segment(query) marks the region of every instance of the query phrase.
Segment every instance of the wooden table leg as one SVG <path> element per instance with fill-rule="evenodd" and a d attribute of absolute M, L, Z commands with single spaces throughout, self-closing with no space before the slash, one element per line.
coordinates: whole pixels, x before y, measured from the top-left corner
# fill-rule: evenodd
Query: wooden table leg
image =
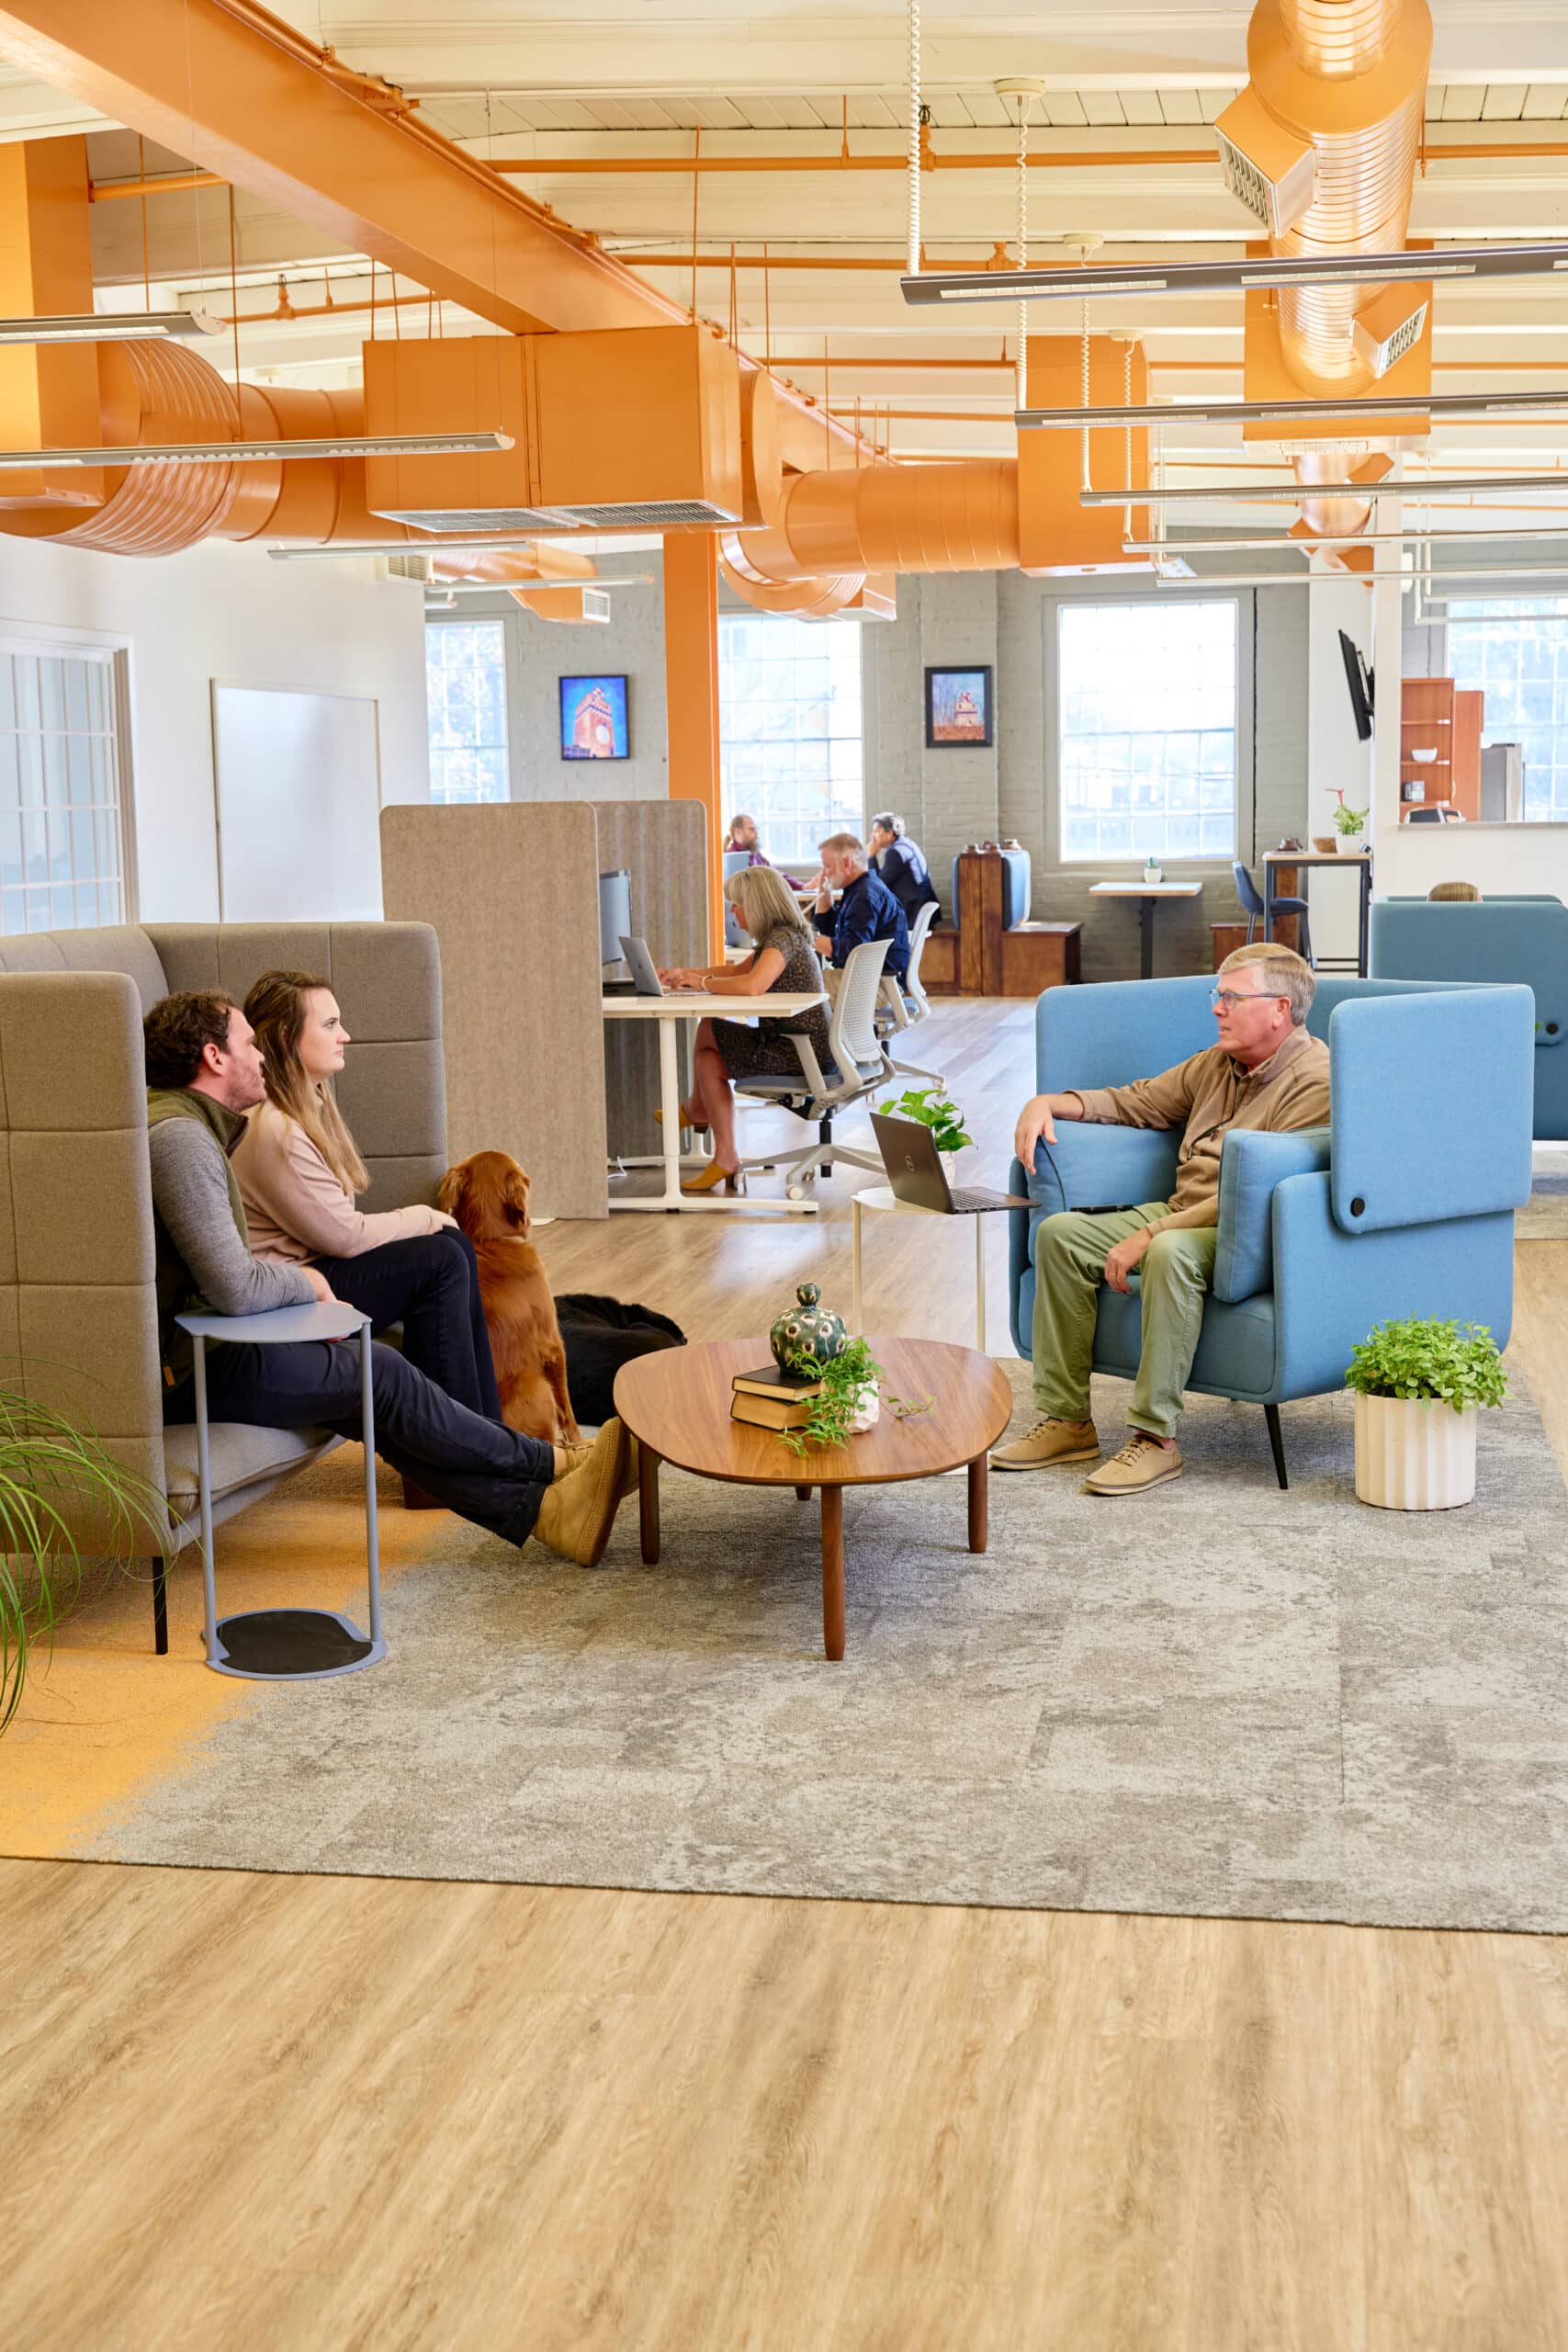
<path fill-rule="evenodd" d="M 824 1485 L 821 1491 L 824 1651 L 829 1661 L 842 1660 L 845 1645 L 845 1601 L 843 1530 L 843 1496 L 841 1487 Z"/>
<path fill-rule="evenodd" d="M 795 1495 L 798 1500 L 807 1501 L 810 1499 L 813 1490 L 812 1487 L 808 1484 L 797 1484 L 795 1488 Z"/>
<path fill-rule="evenodd" d="M 984 1553 L 987 1547 L 988 1527 L 988 1497 L 987 1455 L 982 1454 L 970 1462 L 967 1467 L 968 1489 L 968 1548 L 975 1553 Z"/>
<path fill-rule="evenodd" d="M 660 1559 L 660 1541 L 659 1497 L 659 1479 L 660 1457 L 643 1440 L 638 1442 L 638 1476 L 641 1557 L 644 1565 L 657 1565 Z"/>

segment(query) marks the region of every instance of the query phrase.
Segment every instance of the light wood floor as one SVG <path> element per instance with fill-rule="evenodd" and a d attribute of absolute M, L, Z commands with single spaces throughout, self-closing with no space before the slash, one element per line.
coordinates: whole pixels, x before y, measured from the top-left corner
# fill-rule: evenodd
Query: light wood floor
<path fill-rule="evenodd" d="M 603 2352 L 922 2352 L 931 2346 L 1111 2352 L 1556 2352 L 1568 2335 L 1568 1945 L 1545 1939 L 0 1862 L 5 2064 L 0 2073 L 0 2343 L 22 2352 L 603 2347 Z M 671 1308 L 704 1335 L 758 1329 L 791 1278 L 848 1299 L 847 1219 L 823 1227 L 632 1216 L 542 1235 L 557 1287 L 612 1288 Z M 868 1236 L 870 1323 L 966 1335 L 973 1297 L 968 1238 L 888 1218 Z M 997 1146 L 994 1174 L 1031 1062 L 1028 1007 L 948 1008 L 922 1038 Z M 1568 1461 L 1568 1241 L 1521 1245 L 1516 1349 Z M 993 1348 L 1003 1346 L 1002 1235 L 992 1239 Z"/>

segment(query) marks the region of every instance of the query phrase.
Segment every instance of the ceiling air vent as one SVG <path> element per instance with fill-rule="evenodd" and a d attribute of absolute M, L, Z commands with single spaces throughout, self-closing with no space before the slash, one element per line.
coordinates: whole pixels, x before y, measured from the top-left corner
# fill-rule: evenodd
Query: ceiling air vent
<path fill-rule="evenodd" d="M 653 529 L 712 524 L 732 524 L 741 521 L 740 513 L 705 500 L 672 500 L 569 506 L 560 511 L 574 525 L 599 528 L 635 527 Z"/>
<path fill-rule="evenodd" d="M 1355 350 L 1376 379 L 1383 377 L 1419 342 L 1426 325 L 1429 303 L 1419 286 L 1390 284 L 1367 308 L 1358 312 L 1353 323 L 1352 335 Z"/>
<path fill-rule="evenodd" d="M 1226 187 L 1275 238 L 1292 229 L 1312 204 L 1315 191 L 1315 152 L 1312 144 L 1280 125 L 1248 87 L 1216 118 L 1215 127 Z"/>
<path fill-rule="evenodd" d="M 528 530 L 555 531 L 574 527 L 574 516 L 563 511 L 513 506 L 479 509 L 423 508 L 378 509 L 388 519 L 405 523 L 412 526 L 451 534 L 482 534 Z"/>

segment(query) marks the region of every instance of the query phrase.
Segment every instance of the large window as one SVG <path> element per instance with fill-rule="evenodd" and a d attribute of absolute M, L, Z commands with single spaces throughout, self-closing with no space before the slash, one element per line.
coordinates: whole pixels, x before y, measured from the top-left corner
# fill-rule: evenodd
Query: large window
<path fill-rule="evenodd" d="M 1235 856 L 1236 838 L 1237 606 L 1234 600 L 1065 602 L 1058 607 L 1057 689 L 1061 855 L 1065 861 L 1102 862 Z"/>
<path fill-rule="evenodd" d="M 501 802 L 509 797 L 505 701 L 504 624 L 496 619 L 465 623 L 431 623 L 425 632 L 431 797 L 433 802 Z"/>
<path fill-rule="evenodd" d="M 1483 690 L 1485 741 L 1517 741 L 1522 747 L 1524 765 L 1522 815 L 1526 821 L 1568 821 L 1568 597 L 1452 602 L 1448 610 L 1449 666 L 1458 686 Z"/>
<path fill-rule="evenodd" d="M 863 821 L 861 663 L 862 635 L 858 625 L 813 623 L 775 616 L 724 616 L 720 619 L 720 723 L 723 807 L 726 823 L 739 810 L 756 817 L 762 850 L 775 863 L 812 862 L 822 838 L 838 830 L 860 831 Z"/>
<path fill-rule="evenodd" d="M 9 933 L 121 922 L 128 913 L 114 654 L 74 650 L 58 655 L 0 643 L 0 931 Z"/>

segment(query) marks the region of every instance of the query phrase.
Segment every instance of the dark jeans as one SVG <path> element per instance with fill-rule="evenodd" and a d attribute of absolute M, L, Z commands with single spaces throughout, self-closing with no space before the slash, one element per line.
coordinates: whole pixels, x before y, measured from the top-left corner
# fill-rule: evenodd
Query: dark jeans
<path fill-rule="evenodd" d="M 520 1546 L 531 1532 L 555 1465 L 551 1446 L 483 1417 L 450 1396 L 393 1349 L 378 1345 L 372 1351 L 377 1451 L 385 1461 L 456 1512 Z M 325 1426 L 344 1438 L 357 1440 L 362 1430 L 360 1343 L 356 1340 L 267 1347 L 227 1341 L 207 1351 L 209 1419 L 281 1429 Z M 164 1418 L 171 1423 L 195 1420 L 194 1383 L 188 1379 L 166 1397 Z"/>
<path fill-rule="evenodd" d="M 336 1297 L 369 1315 L 375 1336 L 401 1324 L 401 1351 L 406 1361 L 468 1409 L 499 1424 L 502 1418 L 473 1247 L 468 1237 L 453 1227 L 383 1245 L 351 1258 L 322 1257 L 315 1262 Z"/>

